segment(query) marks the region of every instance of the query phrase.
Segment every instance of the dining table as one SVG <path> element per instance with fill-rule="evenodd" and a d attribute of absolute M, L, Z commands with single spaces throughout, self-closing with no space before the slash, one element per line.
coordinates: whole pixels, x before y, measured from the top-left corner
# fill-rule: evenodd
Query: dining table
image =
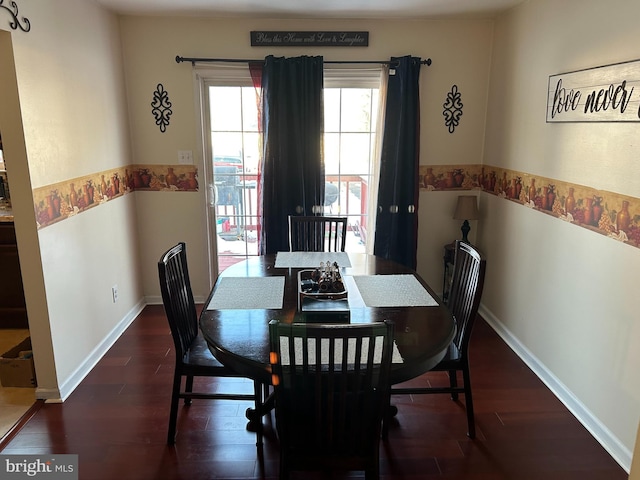
<path fill-rule="evenodd" d="M 300 293 L 300 279 L 303 273 L 331 265 L 340 272 L 347 297 L 328 304 L 326 310 L 331 311 L 333 304 L 338 304 L 337 314 L 317 317 L 313 321 L 346 321 L 352 323 L 364 323 L 390 321 L 394 322 L 394 349 L 390 375 L 391 384 L 401 383 L 426 373 L 443 358 L 456 332 L 455 322 L 450 312 L 438 296 L 416 271 L 398 263 L 378 256 L 362 253 L 330 252 L 279 252 L 274 254 L 250 257 L 225 269 L 218 277 L 202 309 L 199 320 L 200 328 L 212 354 L 223 364 L 242 376 L 256 380 L 264 385 L 271 385 L 271 375 L 269 337 L 269 322 L 273 320 L 289 323 L 307 321 L 306 308 Z M 247 410 L 247 416 L 252 422 L 273 406 L 265 401 L 265 411 Z"/>

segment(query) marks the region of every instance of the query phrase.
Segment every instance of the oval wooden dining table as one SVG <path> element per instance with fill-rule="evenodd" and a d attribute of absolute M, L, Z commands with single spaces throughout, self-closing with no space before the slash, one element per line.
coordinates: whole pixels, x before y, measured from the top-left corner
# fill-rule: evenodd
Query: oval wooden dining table
<path fill-rule="evenodd" d="M 276 254 L 248 258 L 228 268 L 220 274 L 201 312 L 200 327 L 212 353 L 220 362 L 242 375 L 267 385 L 271 383 L 271 368 L 269 362 L 269 322 L 274 319 L 284 322 L 293 322 L 298 310 L 298 271 L 312 267 L 276 268 Z M 433 299 L 431 306 L 381 306 L 369 307 L 365 305 L 350 309 L 350 323 L 380 322 L 388 319 L 395 323 L 395 341 L 401 361 L 394 360 L 390 374 L 391 383 L 396 384 L 418 376 L 430 370 L 442 359 L 456 331 L 455 323 L 451 314 L 431 288 L 415 271 L 399 264 L 373 255 L 348 253 L 350 266 L 340 267 L 343 277 L 381 275 L 413 275 Z M 223 278 L 270 277 L 284 277 L 284 290 L 281 308 L 220 308 L 211 308 L 212 299 Z M 255 416 L 248 413 L 249 420 L 255 420 Z M 244 292 L 237 292 L 239 298 Z M 388 291 L 390 297 L 394 291 Z"/>

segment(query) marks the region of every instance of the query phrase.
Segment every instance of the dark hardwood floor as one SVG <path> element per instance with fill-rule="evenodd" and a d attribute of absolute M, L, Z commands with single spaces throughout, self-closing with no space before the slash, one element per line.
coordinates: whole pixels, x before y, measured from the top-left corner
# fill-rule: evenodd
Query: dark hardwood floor
<path fill-rule="evenodd" d="M 192 406 L 180 408 L 177 443 L 172 447 L 165 445 L 173 364 L 173 347 L 167 323 L 161 306 L 148 306 L 68 399 L 62 404 L 44 404 L 4 448 L 2 454 L 70 453 L 79 455 L 79 478 L 84 480 L 207 479 L 278 478 L 278 445 L 269 418 L 265 422 L 265 437 L 262 462 L 255 445 L 255 435 L 247 431 L 244 411 L 251 404 L 244 402 L 195 400 Z M 626 473 L 504 343 L 485 322 L 478 321 L 471 342 L 472 375 L 478 435 L 476 441 L 466 438 L 466 419 L 463 405 L 452 401 L 447 395 L 398 396 L 393 401 L 400 411 L 390 428 L 389 439 L 381 444 L 381 471 L 383 479 L 554 480 L 607 480 L 628 479 Z M 250 381 L 226 379 L 222 381 L 209 381 L 212 388 L 252 389 Z M 363 478 L 360 471 L 343 476 L 299 474 L 293 478 Z M 445 376 L 427 374 L 414 382 L 445 382 Z"/>

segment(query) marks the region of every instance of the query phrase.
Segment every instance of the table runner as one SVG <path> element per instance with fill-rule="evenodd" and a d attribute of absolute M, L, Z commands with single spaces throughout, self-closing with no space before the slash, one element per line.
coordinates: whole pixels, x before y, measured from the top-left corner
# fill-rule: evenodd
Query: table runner
<path fill-rule="evenodd" d="M 337 263 L 339 267 L 352 267 L 347 252 L 278 252 L 276 257 L 275 268 L 310 268 L 319 267 L 321 262 Z"/>
<path fill-rule="evenodd" d="M 437 302 L 422 285 L 412 274 L 402 274 L 398 275 L 379 275 L 353 276 L 353 280 L 366 307 L 392 307 L 415 306 L 438 306 Z"/>
<path fill-rule="evenodd" d="M 285 280 L 285 276 L 274 276 L 272 277 L 221 277 L 219 283 L 213 296 L 207 307 L 208 310 L 231 309 L 283 309 L 283 301 Z"/>

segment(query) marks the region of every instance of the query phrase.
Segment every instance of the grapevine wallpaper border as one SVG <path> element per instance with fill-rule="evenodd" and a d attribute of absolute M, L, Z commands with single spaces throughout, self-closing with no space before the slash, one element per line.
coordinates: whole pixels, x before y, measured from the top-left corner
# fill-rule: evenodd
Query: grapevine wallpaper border
<path fill-rule="evenodd" d="M 640 199 L 535 175 L 487 165 L 420 165 L 420 188 L 427 191 L 480 190 L 533 209 L 635 247 L 640 249 Z M 86 211 L 98 205 L 135 191 L 198 192 L 198 168 L 193 165 L 134 165 L 109 170 L 33 189 L 34 207 L 39 229 Z"/>
<path fill-rule="evenodd" d="M 105 171 L 33 189 L 34 207 L 39 230 L 40 229 L 86 211 L 98 205 L 135 191 L 153 191 L 194 192 L 198 191 L 198 172 L 197 167 L 190 165 L 134 165 Z"/>
<path fill-rule="evenodd" d="M 487 165 L 468 165 L 460 166 L 444 165 L 435 166 L 420 165 L 421 188 L 431 191 L 479 189 L 563 220 L 638 248 L 640 248 L 640 199 L 615 193 L 535 175 Z"/>

